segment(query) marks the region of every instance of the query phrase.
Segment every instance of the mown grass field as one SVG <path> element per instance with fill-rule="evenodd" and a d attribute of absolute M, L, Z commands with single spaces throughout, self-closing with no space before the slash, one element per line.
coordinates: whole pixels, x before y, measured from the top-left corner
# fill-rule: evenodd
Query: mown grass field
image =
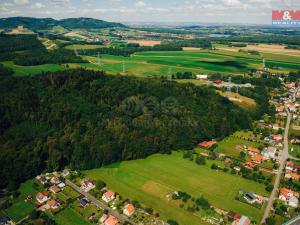
<path fill-rule="evenodd" d="M 217 150 L 220 152 L 232 157 L 234 157 L 236 158 L 240 156 L 240 152 L 242 151 L 242 147 L 245 145 L 248 147 L 254 147 L 258 148 L 263 143 L 250 141 L 247 139 L 251 139 L 252 137 L 251 135 L 247 136 L 247 134 L 243 133 L 242 136 L 239 132 L 235 133 L 235 134 L 228 137 L 227 137 L 218 143 L 218 145 Z M 239 148 L 237 147 L 240 146 Z"/>
<path fill-rule="evenodd" d="M 234 211 L 241 215 L 246 215 L 250 217 L 254 220 L 259 221 L 263 211 L 250 206 L 235 200 L 236 195 L 241 188 L 247 191 L 253 191 L 263 195 L 267 195 L 264 186 L 253 181 L 246 180 L 238 176 L 210 169 L 211 162 L 208 162 L 206 166 L 200 166 L 193 162 L 182 158 L 182 152 L 175 152 L 171 155 L 163 155 L 157 154 L 142 160 L 128 161 L 114 164 L 109 167 L 85 171 L 86 176 L 97 180 L 100 179 L 105 181 L 111 189 L 119 193 L 124 197 L 137 200 L 146 206 L 158 210 L 162 217 L 166 219 L 171 218 L 176 220 L 181 224 L 186 224 L 195 225 L 204 224 L 197 216 L 179 207 L 174 202 L 170 202 L 165 196 L 171 192 L 178 191 L 184 191 L 190 194 L 194 197 L 199 197 L 202 195 L 213 205 L 220 208 Z"/>
<path fill-rule="evenodd" d="M 75 211 L 73 209 L 69 208 L 65 208 L 57 214 L 52 218 L 60 225 L 90 225 L 90 223 L 84 220 L 84 218 Z"/>
<path fill-rule="evenodd" d="M 37 192 L 33 187 L 34 180 L 29 180 L 21 185 L 19 189 L 20 194 L 17 199 L 13 200 L 13 205 L 8 208 L 4 210 L 4 213 L 10 217 L 14 222 L 17 222 L 23 219 L 35 210 L 34 203 L 35 199 L 31 201 L 25 201 L 25 200 L 28 195 L 32 195 L 35 198 Z"/>

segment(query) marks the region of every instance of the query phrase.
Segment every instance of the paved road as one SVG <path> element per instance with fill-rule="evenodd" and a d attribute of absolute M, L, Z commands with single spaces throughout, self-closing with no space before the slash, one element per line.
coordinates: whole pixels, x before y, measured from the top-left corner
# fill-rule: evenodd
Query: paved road
<path fill-rule="evenodd" d="M 262 219 L 261 224 L 263 224 L 268 217 L 269 217 L 271 209 L 272 209 L 273 203 L 277 193 L 280 182 L 281 177 L 284 170 L 285 164 L 287 160 L 289 157 L 288 138 L 289 129 L 291 120 L 291 114 L 288 110 L 289 109 L 286 110 L 288 115 L 285 129 L 284 136 L 284 148 L 280 157 L 280 164 L 277 175 L 276 176 L 273 190 L 271 194 L 266 208 Z"/>
<path fill-rule="evenodd" d="M 100 208 L 104 210 L 107 210 L 109 214 L 110 214 L 117 218 L 120 222 L 125 223 L 123 222 L 128 222 L 131 224 L 136 225 L 138 225 L 126 217 L 118 213 L 117 211 L 113 210 L 109 207 L 101 202 L 90 194 L 85 192 L 82 190 L 75 184 L 69 180 L 66 180 L 66 184 L 78 192 L 83 195 L 91 202 Z"/>

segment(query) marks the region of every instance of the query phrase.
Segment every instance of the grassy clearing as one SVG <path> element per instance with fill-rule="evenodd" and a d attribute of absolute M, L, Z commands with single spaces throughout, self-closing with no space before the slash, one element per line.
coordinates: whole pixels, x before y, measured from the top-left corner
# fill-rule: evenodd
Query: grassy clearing
<path fill-rule="evenodd" d="M 250 141 L 247 139 L 252 139 L 252 138 L 249 134 L 249 137 L 240 134 L 240 133 L 236 133 L 224 139 L 220 142 L 218 144 L 218 151 L 225 154 L 229 156 L 235 157 L 239 157 L 240 153 L 243 149 L 244 144 L 245 145 L 248 147 L 259 147 L 263 143 Z"/>
<path fill-rule="evenodd" d="M 17 222 L 21 220 L 27 216 L 33 211 L 35 210 L 34 205 L 34 200 L 30 201 L 25 201 L 25 200 L 28 195 L 32 195 L 34 197 L 36 196 L 37 192 L 33 187 L 34 180 L 30 180 L 24 183 L 23 183 L 19 189 L 20 193 L 20 196 L 16 199 L 14 200 L 13 205 L 4 211 L 13 221 Z"/>
<path fill-rule="evenodd" d="M 72 45 L 69 45 L 65 47 L 65 49 L 72 50 L 84 50 L 95 49 L 103 47 L 102 45 L 85 45 L 76 44 Z"/>
<path fill-rule="evenodd" d="M 84 220 L 84 218 L 72 209 L 70 208 L 65 208 L 57 214 L 55 215 L 54 220 L 60 225 L 89 225 L 91 224 Z"/>
<path fill-rule="evenodd" d="M 173 203 L 167 200 L 166 195 L 171 192 L 180 190 L 188 193 L 195 197 L 203 196 L 208 199 L 211 204 L 217 207 L 237 212 L 238 214 L 250 216 L 254 220 L 259 221 L 262 211 L 235 200 L 235 196 L 240 189 L 249 190 L 265 195 L 267 195 L 263 185 L 241 178 L 241 177 L 218 171 L 214 171 L 209 168 L 212 162 L 208 162 L 208 166 L 200 166 L 193 162 L 183 159 L 181 152 L 175 152 L 171 155 L 154 155 L 146 159 L 117 163 L 105 168 L 96 169 L 84 172 L 87 176 L 97 180 L 98 179 L 104 180 L 110 188 L 118 192 L 125 197 L 137 200 L 149 207 L 158 210 L 164 218 L 172 218 L 183 224 L 187 224 L 196 225 L 203 224 L 200 219 L 185 210 L 180 208 Z"/>
<path fill-rule="evenodd" d="M 3 64 L 8 67 L 14 70 L 16 76 L 24 76 L 35 75 L 44 72 L 55 72 L 57 71 L 66 69 L 66 67 L 62 65 L 54 64 L 48 64 L 33 66 L 22 66 L 16 65 L 12 62 L 10 61 L 6 61 L 8 62 L 1 62 L 1 64 Z"/>

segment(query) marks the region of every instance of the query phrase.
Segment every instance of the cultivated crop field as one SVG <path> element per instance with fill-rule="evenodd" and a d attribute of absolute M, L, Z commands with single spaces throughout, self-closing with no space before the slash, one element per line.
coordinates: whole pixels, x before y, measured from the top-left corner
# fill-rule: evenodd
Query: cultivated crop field
<path fill-rule="evenodd" d="M 291 71 L 295 71 L 300 70 L 300 56 L 292 56 L 276 53 L 265 53 L 258 55 L 248 54 L 244 52 L 237 52 L 221 49 L 223 50 L 174 51 L 152 52 L 139 52 L 134 54 L 129 57 L 106 55 L 100 55 L 100 58 L 93 56 L 81 56 L 90 63 L 84 63 L 68 64 L 72 68 L 76 68 L 81 67 L 96 70 L 103 70 L 111 74 L 128 74 L 138 76 L 165 76 L 179 72 L 208 73 L 206 74 L 217 73 L 242 75 L 253 69 L 262 69 L 262 57 L 266 58 L 266 65 L 274 67 L 271 71 L 285 73 Z M 34 66 L 18 66 L 10 62 L 4 62 L 3 64 L 13 69 L 15 73 L 22 76 L 27 75 L 34 75 L 41 72 L 64 70 L 66 65 L 60 65 L 50 64 Z M 70 50 L 78 49 L 76 50 L 93 49 L 99 47 L 98 45 L 71 45 L 66 47 Z"/>
<path fill-rule="evenodd" d="M 196 198 L 202 195 L 214 206 L 220 208 L 234 211 L 241 215 L 246 215 L 254 220 L 259 221 L 263 211 L 235 200 L 236 195 L 240 189 L 251 191 L 267 196 L 264 185 L 233 175 L 219 171 L 215 171 L 210 168 L 211 161 L 207 162 L 207 165 L 203 166 L 198 165 L 194 162 L 182 158 L 182 152 L 175 152 L 171 155 L 163 155 L 157 154 L 142 160 L 128 161 L 113 164 L 109 167 L 85 171 L 86 176 L 95 179 L 100 179 L 106 182 L 109 188 L 118 192 L 124 197 L 137 200 L 143 204 L 156 210 L 165 218 L 171 218 L 176 220 L 181 224 L 188 224 L 195 225 L 204 224 L 196 214 L 192 214 L 185 209 L 180 208 L 177 204 L 167 199 L 166 195 L 176 191 L 184 191 Z"/>

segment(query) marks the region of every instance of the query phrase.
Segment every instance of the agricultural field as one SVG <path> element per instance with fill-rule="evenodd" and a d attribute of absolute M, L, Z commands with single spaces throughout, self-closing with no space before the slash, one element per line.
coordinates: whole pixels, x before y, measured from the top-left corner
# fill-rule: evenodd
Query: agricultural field
<path fill-rule="evenodd" d="M 174 152 L 170 155 L 162 155 L 158 154 L 151 156 L 146 159 L 116 163 L 104 168 L 96 169 L 83 172 L 87 177 L 105 181 L 111 189 L 116 191 L 126 198 L 134 199 L 139 201 L 146 206 L 158 210 L 162 217 L 166 219 L 171 218 L 176 220 L 181 224 L 189 224 L 193 225 L 206 224 L 198 218 L 197 213 L 193 214 L 184 209 L 180 208 L 177 204 L 169 200 L 166 196 L 172 192 L 177 191 L 184 191 L 190 194 L 196 198 L 202 196 L 206 198 L 213 206 L 224 209 L 234 211 L 241 215 L 246 215 L 256 221 L 260 220 L 263 211 L 235 200 L 236 195 L 240 189 L 252 191 L 267 196 L 264 185 L 233 175 L 219 171 L 215 171 L 210 168 L 211 161 L 207 162 L 207 166 L 200 166 L 193 162 L 182 158 L 182 152 Z M 218 185 L 222 182 L 222 186 Z"/>
<path fill-rule="evenodd" d="M 218 73 L 234 75 L 243 75 L 253 69 L 262 69 L 262 57 L 258 55 L 254 55 L 243 52 L 235 52 L 222 49 L 223 50 L 215 50 L 211 51 L 207 50 L 172 51 L 160 52 L 139 52 L 134 54 L 129 57 L 107 55 L 93 56 L 81 56 L 90 63 L 82 63 L 70 64 L 70 68 L 84 68 L 98 70 L 103 70 L 110 74 L 127 74 L 144 77 L 155 76 L 165 76 L 179 72 L 207 73 L 206 74 Z M 265 53 L 266 65 L 274 67 L 271 72 L 286 72 L 300 70 L 300 56 L 293 56 L 270 53 Z M 16 74 L 24 76 L 27 75 L 34 75 L 41 72 L 51 71 L 52 72 L 64 69 L 64 65 L 49 64 L 34 66 L 19 66 L 15 65 L 11 62 L 3 62 L 3 64 L 13 69 Z M 68 45 L 64 48 L 71 50 L 81 50 L 94 49 L 102 46 L 99 45 L 76 45 Z M 109 45 L 114 46 L 126 45 L 126 42 L 114 41 Z"/>

